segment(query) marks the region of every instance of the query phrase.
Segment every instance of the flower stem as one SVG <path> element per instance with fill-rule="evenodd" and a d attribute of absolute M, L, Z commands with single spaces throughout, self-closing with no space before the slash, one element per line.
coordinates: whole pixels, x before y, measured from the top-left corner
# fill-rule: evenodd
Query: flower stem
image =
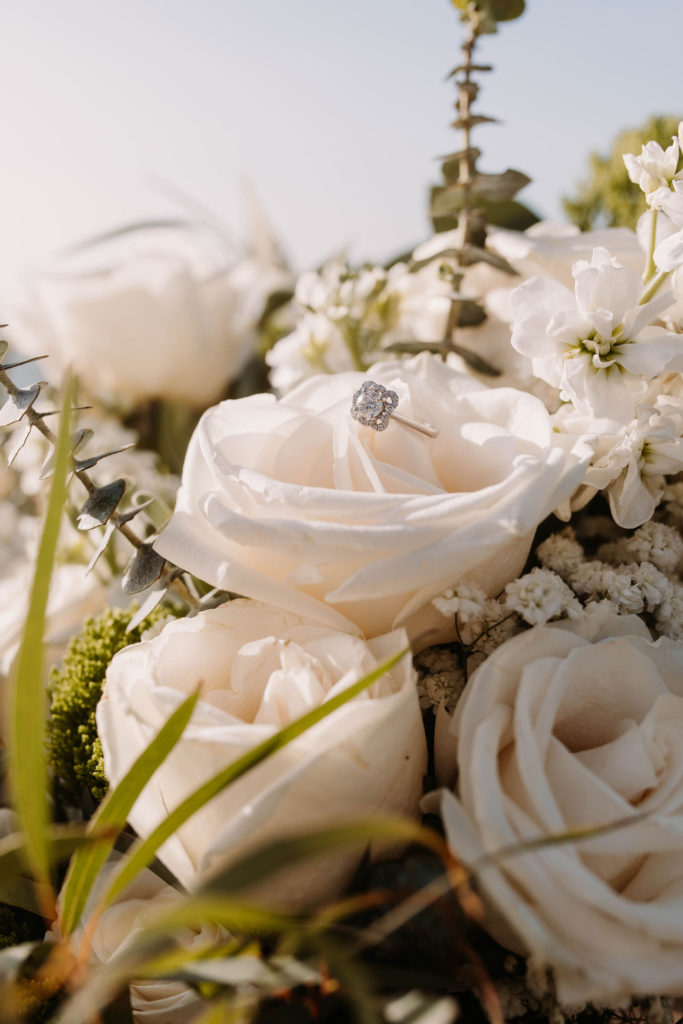
<path fill-rule="evenodd" d="M 655 208 L 652 212 L 651 229 L 649 243 L 649 248 L 646 265 L 643 277 L 643 283 L 645 284 L 656 274 L 656 266 L 654 260 L 654 252 L 656 244 L 656 233 L 658 212 Z"/>
<path fill-rule="evenodd" d="M 671 271 L 662 271 L 654 277 L 649 285 L 644 291 L 639 302 L 640 305 L 643 305 L 650 301 L 657 292 L 661 286 L 671 275 Z"/>

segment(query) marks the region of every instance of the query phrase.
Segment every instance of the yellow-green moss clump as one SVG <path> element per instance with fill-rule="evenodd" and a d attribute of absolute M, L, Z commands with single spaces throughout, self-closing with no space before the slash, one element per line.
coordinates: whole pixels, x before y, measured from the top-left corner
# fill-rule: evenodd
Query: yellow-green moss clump
<path fill-rule="evenodd" d="M 99 803 L 106 793 L 108 786 L 104 771 L 102 751 L 95 720 L 95 709 L 100 698 L 107 668 L 114 655 L 127 646 L 140 641 L 142 633 L 160 619 L 174 612 L 163 604 L 147 616 L 141 625 L 126 632 L 135 609 L 107 609 L 97 617 L 87 620 L 81 633 L 70 641 L 61 668 L 52 669 L 49 688 L 50 716 L 48 727 L 48 760 L 55 779 L 56 794 L 59 800 L 78 807 L 87 812 L 89 802 Z"/>

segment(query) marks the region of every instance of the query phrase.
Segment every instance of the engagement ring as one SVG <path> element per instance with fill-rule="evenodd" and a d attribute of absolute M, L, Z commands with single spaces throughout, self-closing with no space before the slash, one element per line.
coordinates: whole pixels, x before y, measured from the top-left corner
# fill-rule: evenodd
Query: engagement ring
<path fill-rule="evenodd" d="M 428 436 L 435 438 L 438 434 L 438 430 L 430 424 L 407 417 L 395 411 L 399 400 L 397 393 L 373 381 L 367 379 L 353 395 L 350 412 L 354 420 L 377 431 L 383 431 L 389 424 L 391 418 L 406 426 L 419 431 Z"/>

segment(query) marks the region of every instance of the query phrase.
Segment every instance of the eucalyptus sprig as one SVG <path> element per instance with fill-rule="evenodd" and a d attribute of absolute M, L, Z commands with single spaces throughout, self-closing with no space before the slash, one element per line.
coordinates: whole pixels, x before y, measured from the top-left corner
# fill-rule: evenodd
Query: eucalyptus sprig
<path fill-rule="evenodd" d="M 191 586 L 178 569 L 156 553 L 149 538 L 141 538 L 129 524 L 146 507 L 142 503 L 124 512 L 118 511 L 126 490 L 126 483 L 122 478 L 98 487 L 88 472 L 98 463 L 130 446 L 83 458 L 77 457 L 77 452 L 92 436 L 92 430 L 81 428 L 71 435 L 68 447 L 69 469 L 87 491 L 87 498 L 77 514 L 76 527 L 84 532 L 99 527 L 104 527 L 103 537 L 89 565 L 89 571 L 105 551 L 115 531 L 125 538 L 135 551 L 123 574 L 121 585 L 124 592 L 131 595 L 142 592 L 161 579 L 162 585 L 154 594 L 154 604 L 161 600 L 169 587 L 192 609 L 200 603 Z M 0 427 L 22 424 L 7 457 L 8 466 L 13 463 L 35 428 L 48 441 L 50 448 L 41 471 L 41 479 L 53 475 L 57 438 L 46 422 L 47 417 L 57 414 L 59 410 L 38 411 L 35 406 L 45 382 L 39 382 L 23 387 L 17 386 L 8 371 L 45 359 L 43 355 L 8 363 L 3 361 L 8 349 L 8 343 L 0 339 L 0 383 L 7 393 L 7 400 L 0 408 Z M 143 610 L 147 614 L 153 605 L 146 600 Z"/>
<path fill-rule="evenodd" d="M 482 123 L 496 123 L 496 118 L 474 111 L 480 88 L 475 76 L 492 71 L 492 66 L 475 62 L 475 51 L 480 37 L 497 31 L 497 23 L 518 18 L 524 12 L 525 0 L 450 0 L 460 13 L 465 29 L 460 62 L 449 74 L 457 89 L 455 105 L 456 117 L 452 124 L 459 134 L 459 148 L 442 158 L 443 185 L 432 190 L 430 212 L 436 231 L 442 231 L 457 225 L 459 236 L 457 245 L 450 244 L 428 258 L 442 260 L 441 274 L 449 274 L 453 287 L 450 312 L 439 348 L 442 358 L 455 351 L 479 372 L 498 373 L 493 367 L 482 370 L 480 358 L 455 342 L 456 328 L 477 326 L 486 320 L 486 312 L 480 303 L 460 291 L 466 268 L 484 262 L 512 276 L 517 272 L 504 258 L 486 247 L 487 220 L 511 219 L 514 227 L 526 227 L 537 218 L 519 203 L 513 202 L 515 195 L 531 181 L 524 173 L 511 169 L 498 173 L 484 173 L 477 166 L 482 151 L 472 144 L 472 130 Z"/>

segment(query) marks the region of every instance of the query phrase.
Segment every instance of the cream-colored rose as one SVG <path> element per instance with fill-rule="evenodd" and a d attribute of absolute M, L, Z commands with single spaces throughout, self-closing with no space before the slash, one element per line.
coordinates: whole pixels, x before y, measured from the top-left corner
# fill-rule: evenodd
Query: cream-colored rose
<path fill-rule="evenodd" d="M 239 374 L 253 347 L 253 330 L 269 290 L 283 275 L 277 268 L 262 267 L 260 275 L 245 273 L 245 265 L 229 260 L 222 245 L 206 230 L 190 227 L 173 229 L 160 227 L 129 232 L 122 237 L 90 246 L 80 253 L 28 278 L 24 293 L 17 296 L 10 311 L 11 341 L 28 355 L 47 353 L 52 357 L 46 372 L 60 373 L 72 366 L 87 390 L 107 402 L 126 407 L 157 397 L 201 408 L 216 400 L 230 380 Z"/>
<path fill-rule="evenodd" d="M 184 900 L 183 895 L 149 870 L 143 870 L 114 903 L 107 907 L 98 920 L 91 939 L 90 952 L 90 965 L 104 964 L 125 951 L 143 928 L 166 910 L 170 911 Z M 206 1002 L 192 989 L 182 982 L 160 979 L 134 982 L 129 990 L 132 1013 L 136 1024 L 191 1024 L 206 1008 Z M 183 929 L 178 944 L 190 951 L 218 946 L 225 943 L 229 937 L 223 928 L 217 925 L 203 924 L 200 930 Z M 114 855 L 99 875 L 89 897 L 83 918 L 84 923 L 105 891 L 118 864 L 119 856 Z M 79 951 L 86 927 L 81 923 L 71 938 L 71 949 Z M 56 924 L 47 937 L 55 940 L 59 935 L 59 928 Z"/>
<path fill-rule="evenodd" d="M 189 446 L 175 513 L 155 546 L 166 557 L 216 586 L 285 607 L 341 629 L 358 628 L 370 637 L 404 624 L 413 638 L 430 628 L 444 628 L 445 621 L 429 602 L 465 576 L 495 594 L 522 570 L 536 526 L 581 482 L 588 453 L 581 445 L 570 453 L 557 447 L 547 412 L 539 400 L 513 389 L 489 389 L 425 353 L 412 360 L 377 363 L 366 376 L 399 394 L 398 412 L 431 423 L 440 431 L 436 439 L 393 421 L 381 433 L 358 423 L 349 415 L 352 396 L 365 377 L 357 372 L 310 378 L 279 401 L 266 394 L 223 403 L 205 413 Z"/>
<path fill-rule="evenodd" d="M 96 715 L 107 777 L 115 785 L 179 703 L 200 683 L 203 695 L 182 738 L 137 801 L 129 820 L 145 836 L 190 792 L 276 731 L 344 689 L 406 646 L 406 635 L 400 631 L 368 642 L 304 620 L 294 614 L 249 601 L 237 600 L 167 625 L 155 639 L 125 649 L 113 658 Z M 160 857 L 186 886 L 267 840 L 378 813 L 415 813 L 426 765 L 426 746 L 411 661 L 408 656 L 364 694 L 339 709 L 245 775 L 198 812 L 161 848 Z M 275 878 L 270 897 L 289 906 L 309 905 L 335 894 L 348 880 L 361 856 L 354 850 L 287 873 L 286 884 Z"/>
<path fill-rule="evenodd" d="M 500 646 L 472 676 L 449 727 L 442 715 L 436 752 L 441 778 L 450 784 L 457 769 L 456 792 L 445 789 L 425 798 L 430 809 L 439 808 L 451 848 L 467 865 L 476 865 L 479 858 L 524 841 L 583 828 L 619 823 L 623 826 L 595 837 L 537 848 L 480 868 L 477 878 L 490 912 L 489 929 L 502 944 L 529 954 L 534 965 L 552 967 L 560 1000 L 566 1003 L 620 999 L 632 994 L 683 994 L 683 645 L 663 637 L 654 643 L 642 620 L 634 616 L 618 617 L 599 605 L 579 624 L 535 627 Z"/>

